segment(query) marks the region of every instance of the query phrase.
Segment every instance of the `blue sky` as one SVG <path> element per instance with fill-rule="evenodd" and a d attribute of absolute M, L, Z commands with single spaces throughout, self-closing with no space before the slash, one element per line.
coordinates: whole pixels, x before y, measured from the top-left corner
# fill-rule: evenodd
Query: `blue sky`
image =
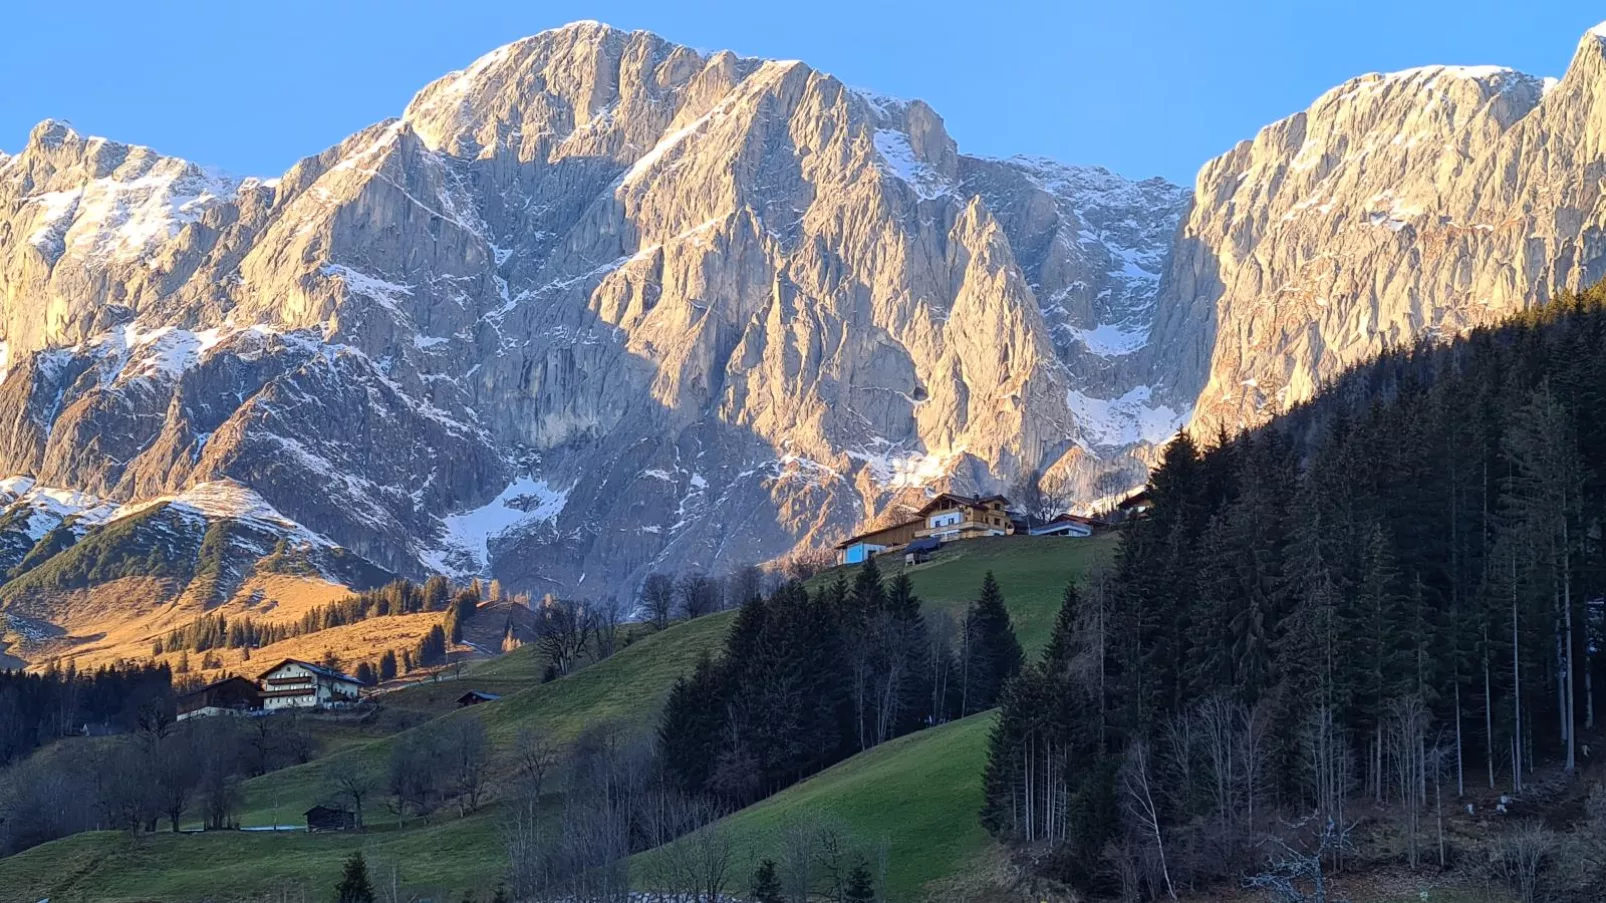
<path fill-rule="evenodd" d="M 781 0 L 753 2 L 401 0 L 234 0 L 121 2 L 28 0 L 7 11 L 0 58 L 0 150 L 17 151 L 34 123 L 49 116 L 71 120 L 80 131 L 150 146 L 243 175 L 272 175 L 373 121 L 398 114 L 418 87 L 505 42 L 579 18 L 650 30 L 694 47 L 805 61 L 854 85 L 927 101 L 942 114 L 963 151 L 991 155 L 1025 153 L 1106 166 L 1131 177 L 1160 175 L 1189 184 L 1200 164 L 1271 121 L 1303 108 L 1325 89 L 1355 74 L 1435 63 L 1502 64 L 1540 75 L 1562 75 L 1581 34 L 1606 16 L 1598 4 L 1555 1 L 1518 7 L 1484 0 L 1276 0 L 1010 2 Z"/>

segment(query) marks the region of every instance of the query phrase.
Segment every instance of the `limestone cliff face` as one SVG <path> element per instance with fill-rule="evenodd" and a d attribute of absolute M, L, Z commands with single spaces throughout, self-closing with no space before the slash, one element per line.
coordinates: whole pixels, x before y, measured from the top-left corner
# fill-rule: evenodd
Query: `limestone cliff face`
<path fill-rule="evenodd" d="M 272 180 L 234 180 L 174 159 L 42 123 L 17 155 L 0 159 L 0 314 L 6 374 L 0 385 L 0 470 L 128 504 L 222 482 L 246 487 L 292 521 L 395 572 L 492 572 L 515 588 L 572 592 L 616 591 L 653 567 L 718 569 L 836 538 L 905 495 L 936 486 L 998 490 L 1032 467 L 1084 491 L 1106 472 L 1130 481 L 1136 465 L 1119 452 L 1135 438 L 1161 439 L 1181 415 L 1132 410 L 1130 372 L 1154 319 L 1161 269 L 1188 195 L 1174 186 L 1030 159 L 964 157 L 929 106 L 860 92 L 802 64 L 701 54 L 650 35 L 583 22 L 508 45 L 422 89 L 399 119 L 375 125 Z"/>
<path fill-rule="evenodd" d="M 1494 67 L 1434 67 L 1353 79 L 1203 167 L 1194 190 L 1031 158 L 987 159 L 963 155 L 929 106 L 852 89 L 807 65 L 700 53 L 648 34 L 581 22 L 505 46 L 422 89 L 397 119 L 374 125 L 271 180 L 238 180 L 47 121 L 0 168 L 0 472 L 27 477 L 32 490 L 0 503 L 0 552 L 21 562 L 37 550 L 39 499 L 77 493 L 115 511 L 226 486 L 274 512 L 297 542 L 348 549 L 395 573 L 490 572 L 517 589 L 591 594 L 624 590 L 652 568 L 716 570 L 823 543 L 933 488 L 1000 490 L 1034 468 L 1084 504 L 1132 487 L 1155 448 L 1185 423 L 1205 431 L 1257 422 L 1308 396 L 1341 369 L 1390 345 L 1455 333 L 1606 275 L 1606 27 L 1586 34 L 1564 78 L 1549 81 Z"/>
<path fill-rule="evenodd" d="M 1579 288 L 1606 276 L 1602 224 L 1606 217 L 1606 28 L 1585 35 L 1564 78 L 1549 81 L 1494 67 L 1435 67 L 1356 78 L 1324 94 L 1309 109 L 1272 125 L 1204 167 L 1165 276 L 1154 339 L 1144 355 L 1149 374 L 1177 404 L 1197 401 L 1191 420 L 1198 429 L 1253 424 L 1309 396 L 1324 379 L 1385 348 L 1498 320 L 1561 289 Z"/>

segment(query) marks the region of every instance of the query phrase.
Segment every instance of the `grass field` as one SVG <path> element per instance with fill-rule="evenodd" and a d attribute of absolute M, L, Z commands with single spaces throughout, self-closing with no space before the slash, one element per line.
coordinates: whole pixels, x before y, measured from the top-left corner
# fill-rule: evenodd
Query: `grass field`
<path fill-rule="evenodd" d="M 946 545 L 932 561 L 906 568 L 896 554 L 877 559 L 877 565 L 888 578 L 906 569 L 927 611 L 943 611 L 958 619 L 967 604 L 976 598 L 985 575 L 991 569 L 1000 586 L 1019 638 L 1028 655 L 1034 655 L 1047 643 L 1067 581 L 1085 574 L 1095 564 L 1113 557 L 1116 534 L 1108 534 L 1088 539 L 1019 536 L 980 539 Z M 815 578 L 819 581 L 834 579 L 837 569 Z M 858 566 L 842 569 L 850 581 Z"/>
<path fill-rule="evenodd" d="M 500 865 L 491 862 L 502 850 L 500 817 L 494 809 L 470 817 L 402 831 L 375 830 L 361 835 L 247 832 L 130 835 L 110 832 L 80 834 L 0 860 L 0 903 L 30 903 L 47 898 L 57 903 L 132 903 L 136 901 L 287 900 L 312 902 L 330 899 L 346 855 L 361 848 L 375 882 L 388 900 L 393 867 L 406 899 L 428 898 L 455 901 L 471 888 L 485 898 L 500 875 Z"/>
<path fill-rule="evenodd" d="M 926 884 L 952 875 L 974 860 L 990 843 L 977 818 L 982 803 L 981 782 L 993 714 L 989 712 L 893 740 L 848 760 L 725 819 L 720 825 L 736 839 L 735 893 L 744 893 L 756 863 L 766 856 L 781 860 L 782 834 L 789 826 L 816 823 L 837 825 L 868 850 L 872 864 L 882 844 L 886 853 L 888 900 L 899 903 L 921 899 Z M 663 853 L 644 853 L 636 871 L 645 878 L 652 868 L 650 857 Z"/>
<path fill-rule="evenodd" d="M 496 805 L 463 820 L 443 812 L 434 824 L 387 825 L 381 802 L 368 810 L 369 833 L 359 835 L 235 832 L 195 835 L 80 834 L 0 861 L 0 903 L 14 899 L 178 901 L 299 898 L 303 880 L 309 901 L 326 896 L 348 851 L 361 847 L 384 880 L 398 863 L 404 888 L 427 895 L 489 889 L 506 864 Z M 988 847 L 976 820 L 990 715 L 984 714 L 896 740 L 853 758 L 727 819 L 747 856 L 736 884 L 745 886 L 752 862 L 767 854 L 781 826 L 815 816 L 839 822 L 860 842 L 887 848 L 888 886 L 894 901 L 916 900 L 927 883 L 956 874 Z M 613 721 L 632 731 L 651 731 L 674 679 L 691 670 L 701 653 L 717 654 L 734 614 L 726 612 L 642 636 L 610 658 L 554 682 L 539 683 L 546 664 L 531 647 L 476 665 L 456 679 L 428 682 L 385 695 L 385 707 L 450 725 L 455 719 L 482 718 L 497 754 L 503 756 L 522 729 L 534 729 L 556 744 L 569 743 L 588 727 Z M 909 572 L 928 610 L 960 615 L 990 569 L 996 574 L 1024 647 L 1033 655 L 1047 640 L 1065 583 L 1111 552 L 1114 541 L 1015 537 L 957 543 Z M 352 761 L 383 775 L 398 734 L 375 738 L 353 728 L 321 759 L 246 782 L 241 820 L 246 827 L 299 822 L 303 811 L 326 798 L 333 768 Z M 471 687 L 504 695 L 496 702 L 458 711 L 450 701 Z M 896 574 L 902 562 L 888 561 L 883 568 Z"/>
<path fill-rule="evenodd" d="M 691 670 L 702 653 L 717 654 L 733 614 L 724 613 L 681 624 L 639 640 L 609 658 L 559 680 L 528 687 L 493 703 L 450 712 L 431 722 L 449 724 L 459 718 L 482 718 L 493 745 L 493 757 L 505 753 L 522 728 L 537 730 L 550 742 L 565 745 L 589 726 L 616 721 L 631 730 L 653 730 L 657 715 L 675 679 Z M 339 764 L 354 760 L 382 774 L 395 742 L 404 732 L 364 743 L 347 746 L 334 754 L 303 765 L 274 772 L 246 782 L 241 824 L 248 827 L 287 823 L 326 797 L 330 774 Z M 453 681 L 454 696 L 479 683 L 471 678 Z M 521 668 L 518 657 L 501 669 L 490 669 L 492 676 Z"/>

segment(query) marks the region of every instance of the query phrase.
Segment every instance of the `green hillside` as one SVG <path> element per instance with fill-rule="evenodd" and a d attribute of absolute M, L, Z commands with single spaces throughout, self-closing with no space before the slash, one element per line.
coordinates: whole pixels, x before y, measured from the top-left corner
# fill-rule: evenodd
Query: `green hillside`
<path fill-rule="evenodd" d="M 857 842 L 873 849 L 884 843 L 887 854 L 887 893 L 892 903 L 919 900 L 926 884 L 960 872 L 990 843 L 977 818 L 982 802 L 981 780 L 993 714 L 989 712 L 893 740 L 850 759 L 725 819 L 721 826 L 732 833 L 737 851 L 735 891 L 743 890 L 758 861 L 766 857 L 781 859 L 782 833 L 789 826 L 814 822 L 838 825 Z M 651 857 L 664 854 L 650 853 L 637 857 L 637 879 L 650 883 Z"/>
<path fill-rule="evenodd" d="M 464 820 L 447 821 L 402 831 L 373 831 L 360 835 L 251 832 L 215 832 L 203 834 L 154 833 L 135 836 L 113 831 L 79 834 L 0 860 L 0 903 L 31 903 L 48 897 L 57 903 L 115 903 L 253 899 L 328 900 L 344 859 L 354 849 L 362 849 L 377 884 L 389 888 L 392 867 L 398 870 L 400 883 L 410 893 L 455 900 L 463 889 L 490 887 L 499 875 L 502 844 L 498 813 L 493 809 Z"/>
<path fill-rule="evenodd" d="M 299 899 L 296 881 L 310 876 L 309 900 L 326 892 L 347 852 L 360 847 L 380 871 L 399 863 L 402 884 L 414 892 L 451 894 L 491 887 L 504 868 L 503 817 L 494 803 L 465 820 L 443 811 L 429 825 L 413 819 L 400 829 L 389 823 L 377 793 L 368 811 L 369 833 L 357 835 L 244 832 L 178 835 L 83 834 L 0 860 L 0 903 L 12 900 L 231 900 L 253 895 Z M 963 869 L 987 843 L 976 819 L 989 716 L 984 714 L 886 743 L 729 818 L 749 857 L 761 856 L 779 826 L 813 814 L 836 820 L 862 842 L 888 845 L 890 887 L 896 900 L 915 900 L 922 886 Z M 498 702 L 445 713 L 428 723 L 445 725 L 462 718 L 482 718 L 497 756 L 503 756 L 523 728 L 533 728 L 555 743 L 568 743 L 590 726 L 612 721 L 634 731 L 652 731 L 671 684 L 705 652 L 717 655 L 734 614 L 725 612 L 643 636 L 613 656 L 561 679 L 541 684 L 545 661 L 529 646 L 471 669 L 459 678 L 401 690 L 387 698 L 387 706 L 427 718 L 470 687 L 504 694 Z M 979 589 L 985 571 L 994 570 L 1029 654 L 1045 643 L 1065 583 L 1113 550 L 1113 539 L 1081 540 L 1013 537 L 956 544 L 909 572 L 929 611 L 959 615 Z M 246 782 L 240 821 L 247 827 L 299 823 L 303 811 L 324 799 L 334 768 L 353 760 L 382 775 L 400 733 L 349 743 L 323 758 Z M 815 579 L 834 580 L 834 570 Z M 885 564 L 894 574 L 902 563 Z"/>
<path fill-rule="evenodd" d="M 1115 551 L 1116 533 L 1088 539 L 1016 536 L 980 539 L 948 545 L 931 561 L 906 568 L 896 555 L 877 559 L 877 564 L 887 578 L 906 570 L 928 612 L 946 612 L 957 619 L 967 604 L 977 596 L 986 571 L 992 570 L 1003 592 L 1019 638 L 1028 656 L 1033 656 L 1047 643 L 1066 583 L 1084 574 L 1096 563 L 1109 560 Z M 851 580 L 858 566 L 831 570 L 814 581 L 832 580 L 840 569 Z"/>
<path fill-rule="evenodd" d="M 718 653 L 733 613 L 724 613 L 676 625 L 634 643 L 609 658 L 554 682 L 533 685 L 493 703 L 450 712 L 430 723 L 449 723 L 458 718 L 480 718 L 485 722 L 495 755 L 506 751 L 521 729 L 527 727 L 540 731 L 550 741 L 561 744 L 572 741 L 585 727 L 611 721 L 646 731 L 655 726 L 657 714 L 675 678 L 691 670 L 702 653 Z M 250 827 L 295 821 L 307 809 L 323 800 L 329 775 L 339 764 L 355 759 L 382 773 L 396 739 L 406 732 L 349 747 L 304 765 L 277 771 L 246 782 L 241 824 Z M 523 661 L 535 655 L 532 649 L 519 651 L 503 668 L 488 668 L 492 676 L 517 673 Z M 470 678 L 454 681 L 453 696 L 480 685 Z"/>

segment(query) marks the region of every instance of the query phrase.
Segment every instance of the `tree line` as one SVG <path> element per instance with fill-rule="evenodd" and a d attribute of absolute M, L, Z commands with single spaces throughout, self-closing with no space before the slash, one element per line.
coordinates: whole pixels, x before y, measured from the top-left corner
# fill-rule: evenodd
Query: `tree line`
<path fill-rule="evenodd" d="M 311 723 L 295 712 L 252 718 L 213 717 L 176 721 L 171 693 L 147 697 L 125 715 L 130 721 L 126 733 L 50 745 L 0 771 L 0 856 L 86 830 L 121 830 L 133 833 L 180 830 L 188 822 L 210 830 L 236 827 L 243 780 L 278 769 L 311 761 L 318 749 Z"/>
<path fill-rule="evenodd" d="M 929 622 L 906 574 L 884 581 L 873 559 L 859 568 L 850 584 L 844 574 L 812 591 L 792 581 L 768 597 L 755 598 L 739 609 L 719 659 L 706 656 L 672 688 L 657 734 L 663 765 L 675 786 L 689 798 L 708 800 L 719 810 L 737 808 L 773 793 L 858 752 L 920 728 L 990 708 L 1007 680 L 1020 669 L 1022 656 L 999 586 L 990 572 L 957 629 Z"/>
<path fill-rule="evenodd" d="M 230 617 L 224 613 L 207 614 L 153 641 L 152 656 L 183 651 L 200 652 L 223 648 L 254 648 L 378 617 L 436 611 L 450 612 L 461 597 L 472 596 L 476 605 L 480 600 L 479 582 L 454 591 L 446 577 L 437 575 L 420 584 L 401 578 L 379 588 L 362 591 L 332 602 L 314 607 L 292 622 L 268 623 L 247 615 Z"/>
<path fill-rule="evenodd" d="M 1361 801 L 1396 813 L 1408 867 L 1449 861 L 1443 813 L 1476 787 L 1520 796 L 1544 763 L 1571 774 L 1587 754 L 1584 734 L 1595 729 L 1606 585 L 1606 291 L 1595 288 L 1448 344 L 1421 343 L 1355 368 L 1309 402 L 1255 432 L 1219 436 L 1205 449 L 1185 433 L 1170 444 L 1148 485 L 1154 508 L 1124 528 L 1112 570 L 1066 592 L 1051 644 L 1007 689 L 991 745 L 983 822 L 996 837 L 1050 851 L 1039 870 L 1093 893 L 1168 898 L 1197 883 L 1237 879 L 1260 860 L 1260 840 L 1301 814 L 1329 867 L 1342 863 L 1343 836 Z"/>
<path fill-rule="evenodd" d="M 0 767 L 20 758 L 50 741 L 102 726 L 115 730 L 133 730 L 141 716 L 153 709 L 172 706 L 172 677 L 166 665 L 117 665 L 79 673 L 70 661 L 64 669 L 52 665 L 38 673 L 0 670 Z"/>

